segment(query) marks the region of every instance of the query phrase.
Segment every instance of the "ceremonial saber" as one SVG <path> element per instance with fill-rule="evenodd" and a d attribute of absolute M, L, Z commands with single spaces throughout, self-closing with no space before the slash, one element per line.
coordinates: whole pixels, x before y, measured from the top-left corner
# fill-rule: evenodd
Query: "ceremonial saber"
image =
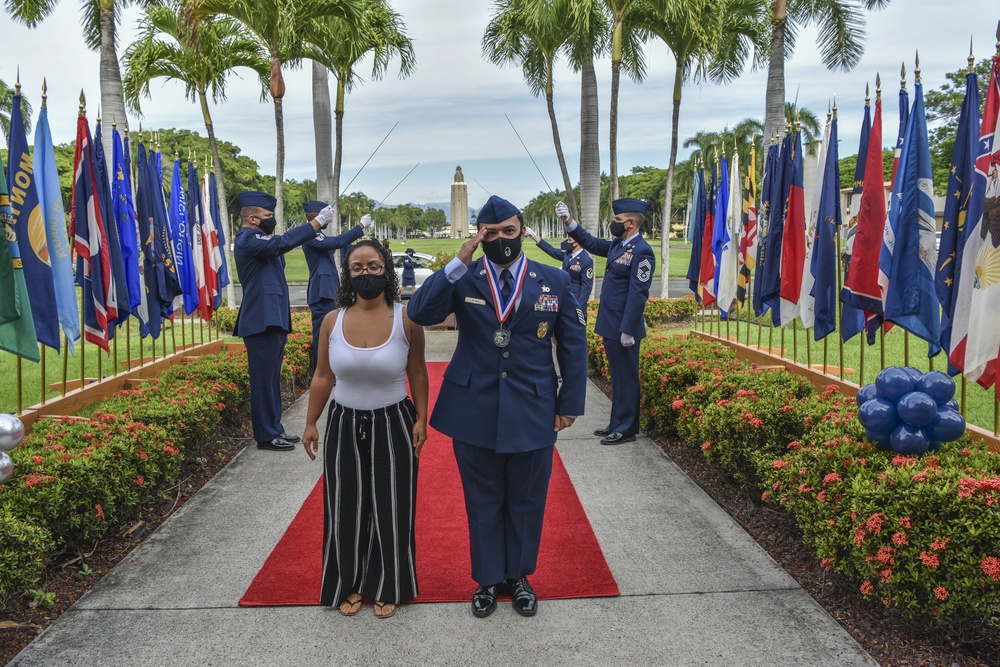
<path fill-rule="evenodd" d="M 554 191 L 548 183 L 533 157 L 514 126 L 508 115 L 504 113 L 505 117 L 521 143 L 536 169 L 547 186 L 549 193 Z"/>
<path fill-rule="evenodd" d="M 372 211 L 376 210 L 383 205 L 385 200 L 400 186 L 419 165 L 420 163 L 418 162 L 389 192 L 383 197 L 375 207 Z"/>
<path fill-rule="evenodd" d="M 398 120 L 364 163 L 357 173 L 347 185 L 338 197 L 338 201 L 342 197 L 360 174 L 368 163 L 381 147 L 398 124 Z"/>

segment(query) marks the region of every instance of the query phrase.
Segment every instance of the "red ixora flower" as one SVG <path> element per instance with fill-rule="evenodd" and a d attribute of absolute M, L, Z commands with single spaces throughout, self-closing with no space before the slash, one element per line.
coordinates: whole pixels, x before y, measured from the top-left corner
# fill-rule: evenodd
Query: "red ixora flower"
<path fill-rule="evenodd" d="M 867 595 L 871 594 L 874 588 L 870 581 L 864 581 L 860 587 L 860 591 L 863 595 Z"/>
<path fill-rule="evenodd" d="M 95 514 L 97 518 L 102 520 L 106 518 L 101 504 L 95 504 Z"/>
<path fill-rule="evenodd" d="M 823 485 L 826 486 L 842 481 L 841 476 L 837 473 L 829 473 L 824 477 L 823 481 Z"/>
<path fill-rule="evenodd" d="M 934 589 L 934 594 L 936 598 L 943 601 L 947 599 L 950 594 L 948 590 L 944 586 L 940 586 Z"/>
<path fill-rule="evenodd" d="M 711 443 L 709 442 L 704 442 L 701 446 L 701 451 L 706 451 L 711 447 Z"/>
<path fill-rule="evenodd" d="M 781 459 L 777 459 L 772 462 L 772 468 L 777 469 L 781 469 L 786 468 L 788 464 L 785 460 Z"/>
<path fill-rule="evenodd" d="M 1000 558 L 992 556 L 988 556 L 983 558 L 980 564 L 982 571 L 996 582 L 1000 582 Z"/>
<path fill-rule="evenodd" d="M 939 560 L 937 554 L 930 553 L 926 551 L 920 553 L 920 558 L 924 565 L 932 569 L 936 569 L 940 566 Z"/>
<path fill-rule="evenodd" d="M 134 481 L 135 484 L 140 486 L 144 484 L 144 477 L 142 476 L 138 476 Z"/>

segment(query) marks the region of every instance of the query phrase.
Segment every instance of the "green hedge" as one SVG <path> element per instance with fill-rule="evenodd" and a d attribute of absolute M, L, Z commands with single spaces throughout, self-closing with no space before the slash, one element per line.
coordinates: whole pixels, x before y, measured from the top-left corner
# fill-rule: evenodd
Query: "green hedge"
<path fill-rule="evenodd" d="M 93 543 L 138 516 L 142 509 L 177 483 L 184 460 L 203 455 L 212 447 L 219 428 L 244 420 L 249 408 L 248 376 L 246 352 L 238 348 L 169 367 L 157 377 L 142 381 L 90 407 L 84 415 L 39 419 L 27 437 L 10 454 L 14 462 L 14 476 L 0 488 L 0 607 L 37 581 L 46 562 L 66 550 L 92 549 Z M 307 333 L 291 333 L 281 377 L 294 388 L 307 382 L 310 337 Z M 308 330 L 308 313 L 292 319 L 300 332 L 304 319 Z"/>
<path fill-rule="evenodd" d="M 864 439 L 853 398 L 842 397 L 834 384 L 819 392 L 805 379 L 783 371 L 764 370 L 737 359 L 728 347 L 696 338 L 653 334 L 642 343 L 640 363 L 642 429 L 648 434 L 679 438 L 686 445 L 699 448 L 707 459 L 743 488 L 785 508 L 803 531 L 805 546 L 812 549 L 823 567 L 854 580 L 861 595 L 886 604 L 954 637 L 968 637 L 980 628 L 997 625 L 1000 595 L 1000 449 L 964 436 L 935 455 L 908 458 L 878 449 Z M 606 377 L 606 359 L 591 326 L 589 363 L 593 375 Z"/>

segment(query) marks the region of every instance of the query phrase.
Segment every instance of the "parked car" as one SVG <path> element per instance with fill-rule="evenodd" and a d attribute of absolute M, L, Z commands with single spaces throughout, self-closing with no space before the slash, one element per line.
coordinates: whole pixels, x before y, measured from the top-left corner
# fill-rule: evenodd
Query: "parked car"
<path fill-rule="evenodd" d="M 416 284 L 416 288 L 419 289 L 427 277 L 433 272 L 430 267 L 435 258 L 427 254 L 414 252 L 414 260 L 416 264 L 414 271 Z M 405 253 L 403 252 L 393 251 L 393 261 L 398 279 L 402 282 L 402 266 Z M 408 298 L 410 295 L 409 289 L 403 294 L 404 298 Z"/>

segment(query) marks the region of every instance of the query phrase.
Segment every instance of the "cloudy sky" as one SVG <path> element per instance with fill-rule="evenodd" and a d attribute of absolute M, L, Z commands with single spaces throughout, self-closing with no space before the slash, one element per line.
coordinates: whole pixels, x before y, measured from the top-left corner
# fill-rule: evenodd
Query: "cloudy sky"
<path fill-rule="evenodd" d="M 482 58 L 480 40 L 493 6 L 488 0 L 392 0 L 403 16 L 418 59 L 415 74 L 401 81 L 393 71 L 381 81 L 367 81 L 347 97 L 342 186 L 358 175 L 350 189 L 380 200 L 419 162 L 419 166 L 387 199 L 386 204 L 448 202 L 455 166 L 461 164 L 469 186 L 470 205 L 477 206 L 493 192 L 523 207 L 537 193 L 562 186 L 544 99 L 530 96 L 518 69 L 495 67 Z M 907 62 L 907 85 L 912 93 L 914 52 L 919 51 L 925 91 L 944 85 L 944 74 L 965 67 L 971 37 L 977 60 L 993 54 L 1000 8 L 995 0 L 895 0 L 887 10 L 868 15 L 868 48 L 858 67 L 848 73 L 828 72 L 819 61 L 813 30 L 802 32 L 795 55 L 786 65 L 786 94 L 821 116 L 835 95 L 840 113 L 841 156 L 856 153 L 866 84 L 882 73 L 886 144 L 895 142 L 900 64 Z M 19 67 L 22 86 L 37 108 L 43 76 L 48 78 L 50 124 L 57 144 L 73 140 L 79 90 L 85 90 L 92 119 L 99 100 L 99 55 L 86 49 L 81 39 L 79 2 L 64 2 L 33 31 L 0 14 L 5 56 L 0 62 L 0 78 L 11 84 Z M 625 173 L 634 165 L 668 166 L 673 58 L 661 43 L 647 44 L 648 75 L 640 85 L 623 78 L 619 104 L 619 164 Z M 763 118 L 766 72 L 749 72 L 729 86 L 688 85 L 684 88 L 680 122 L 680 140 L 702 131 L 715 131 L 749 117 Z M 230 81 L 227 102 L 212 109 L 217 135 L 240 146 L 267 173 L 275 173 L 274 121 L 272 104 L 261 101 L 254 76 L 245 71 Z M 287 73 L 285 102 L 286 178 L 315 178 L 310 67 Z M 143 102 L 143 127 L 185 128 L 205 134 L 198 106 L 184 99 L 180 85 L 153 83 L 151 99 Z M 564 67 L 557 72 L 555 105 L 571 177 L 577 182 L 579 162 L 579 78 Z M 607 147 L 610 61 L 597 63 L 601 118 L 602 169 L 608 169 Z M 119 38 L 119 56 L 136 35 L 137 9 L 125 10 Z M 358 169 L 397 121 L 397 128 L 359 176 Z M 504 115 L 508 115 L 542 171 L 538 173 Z M 130 125 L 134 132 L 140 119 L 132 119 Z"/>

